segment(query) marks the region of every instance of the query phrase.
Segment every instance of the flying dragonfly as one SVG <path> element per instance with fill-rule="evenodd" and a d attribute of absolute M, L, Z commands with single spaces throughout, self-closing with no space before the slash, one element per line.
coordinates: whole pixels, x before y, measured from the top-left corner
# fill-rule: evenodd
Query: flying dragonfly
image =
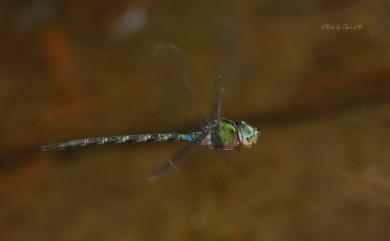
<path fill-rule="evenodd" d="M 218 152 L 243 148 L 251 148 L 256 144 L 260 133 L 259 129 L 242 120 L 233 120 L 222 117 L 221 112 L 222 101 L 226 85 L 235 78 L 236 56 L 237 47 L 236 38 L 237 33 L 235 25 L 230 24 L 225 24 L 219 40 L 217 55 L 218 60 L 215 97 L 212 120 L 207 120 L 202 114 L 198 114 L 199 118 L 200 129 L 191 133 L 184 134 L 178 133 L 158 133 L 136 134 L 78 139 L 56 144 L 45 145 L 41 147 L 41 151 L 58 150 L 63 150 L 68 148 L 104 144 L 136 143 L 145 142 L 156 142 L 179 141 L 189 142 L 161 167 L 146 179 L 150 181 L 154 181 L 164 176 L 181 167 L 188 158 L 196 146 L 201 145 L 218 151 Z M 187 89 L 192 90 L 192 82 L 185 64 L 183 53 L 178 47 L 170 43 L 164 43 L 156 46 L 153 53 L 157 62 L 167 65 L 177 78 L 184 83 Z M 195 106 L 197 101 L 194 94 L 191 91 L 191 100 Z"/>

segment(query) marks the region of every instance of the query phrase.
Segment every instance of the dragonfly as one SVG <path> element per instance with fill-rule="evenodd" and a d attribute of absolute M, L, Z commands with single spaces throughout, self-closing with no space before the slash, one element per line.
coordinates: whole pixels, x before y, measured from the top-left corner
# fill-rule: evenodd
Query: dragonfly
<path fill-rule="evenodd" d="M 228 83 L 235 79 L 235 72 L 237 45 L 237 30 L 235 26 L 230 23 L 224 26 L 219 43 L 217 60 L 217 74 L 213 112 L 211 120 L 207 120 L 203 114 L 198 114 L 200 129 L 186 134 L 172 132 L 164 133 L 157 133 L 135 134 L 101 137 L 86 138 L 78 139 L 60 143 L 41 146 L 41 151 L 62 150 L 75 147 L 80 147 L 93 145 L 131 143 L 182 141 L 188 143 L 163 165 L 149 176 L 148 175 L 147 180 L 154 181 L 180 168 L 185 162 L 196 146 L 205 146 L 210 149 L 213 149 L 219 152 L 244 148 L 252 148 L 257 142 L 260 135 L 260 129 L 243 120 L 232 120 L 221 116 L 221 110 L 223 97 Z M 173 71 L 176 78 L 185 83 L 186 88 L 190 93 L 191 99 L 194 105 L 197 101 L 196 97 L 193 92 L 192 81 L 186 66 L 183 52 L 175 45 L 171 43 L 164 43 L 156 46 L 153 52 L 154 58 L 161 64 L 170 65 L 170 71 Z"/>

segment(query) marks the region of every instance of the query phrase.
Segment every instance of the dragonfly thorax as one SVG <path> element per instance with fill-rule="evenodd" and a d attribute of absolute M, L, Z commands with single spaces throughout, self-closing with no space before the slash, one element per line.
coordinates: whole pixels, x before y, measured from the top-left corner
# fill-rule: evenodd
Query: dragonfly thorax
<path fill-rule="evenodd" d="M 234 121 L 223 118 L 218 119 L 220 120 L 215 120 L 205 125 L 204 129 L 206 134 L 204 138 L 201 142 L 202 145 L 206 145 L 210 148 L 215 149 L 232 150 L 241 146 L 246 147 L 252 147 L 257 141 L 259 130 L 251 126 L 247 123 L 243 121 Z"/>

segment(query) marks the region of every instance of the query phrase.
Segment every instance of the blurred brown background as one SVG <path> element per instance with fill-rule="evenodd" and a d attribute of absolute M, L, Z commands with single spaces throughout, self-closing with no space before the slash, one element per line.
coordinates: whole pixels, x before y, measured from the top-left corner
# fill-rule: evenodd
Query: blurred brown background
<path fill-rule="evenodd" d="M 282 240 L 390 240 L 390 55 L 389 51 L 390 5 L 387 0 L 367 1 L 253 1 L 141 1 L 36 1 L 1 1 L 0 6 L 0 236 L 0 241 L 61 240 Z M 199 148 L 182 170 L 156 183 L 145 181 L 147 176 L 184 144 L 178 143 L 134 144 L 73 149 L 68 151 L 40 153 L 38 146 L 76 138 L 160 131 L 191 131 L 195 124 L 184 113 L 182 103 L 167 84 L 150 77 L 151 50 L 159 42 L 173 42 L 185 51 L 203 112 L 210 113 L 215 68 L 214 23 L 220 18 L 230 18 L 240 26 L 238 79 L 224 100 L 223 115 L 229 118 L 246 120 L 261 128 L 262 135 L 255 149 L 227 153 L 234 164 L 226 166 L 213 151 Z M 342 29 L 331 29 L 339 24 Z M 345 23 L 353 29 L 345 29 Z"/>

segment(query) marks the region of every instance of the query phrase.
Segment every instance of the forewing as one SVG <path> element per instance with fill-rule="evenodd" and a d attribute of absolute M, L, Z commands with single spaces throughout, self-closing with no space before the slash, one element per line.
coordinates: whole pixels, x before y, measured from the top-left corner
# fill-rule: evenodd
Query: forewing
<path fill-rule="evenodd" d="M 175 45 L 171 43 L 161 43 L 156 45 L 153 52 L 153 67 L 154 73 L 158 79 L 169 86 L 171 92 L 170 93 L 176 97 L 176 103 L 184 104 L 187 111 L 194 113 L 197 119 L 198 125 L 202 125 L 207 122 L 205 116 L 200 109 L 199 100 L 195 93 L 193 84 L 188 67 L 187 66 L 185 57 L 182 51 Z"/>
<path fill-rule="evenodd" d="M 217 53 L 217 73 L 215 89 L 215 100 L 213 114 L 213 119 L 220 119 L 221 113 L 221 108 L 224 95 L 226 91 L 231 85 L 236 78 L 237 67 L 238 61 L 238 26 L 234 22 L 230 21 L 225 21 L 217 32 L 217 39 L 216 43 Z"/>

